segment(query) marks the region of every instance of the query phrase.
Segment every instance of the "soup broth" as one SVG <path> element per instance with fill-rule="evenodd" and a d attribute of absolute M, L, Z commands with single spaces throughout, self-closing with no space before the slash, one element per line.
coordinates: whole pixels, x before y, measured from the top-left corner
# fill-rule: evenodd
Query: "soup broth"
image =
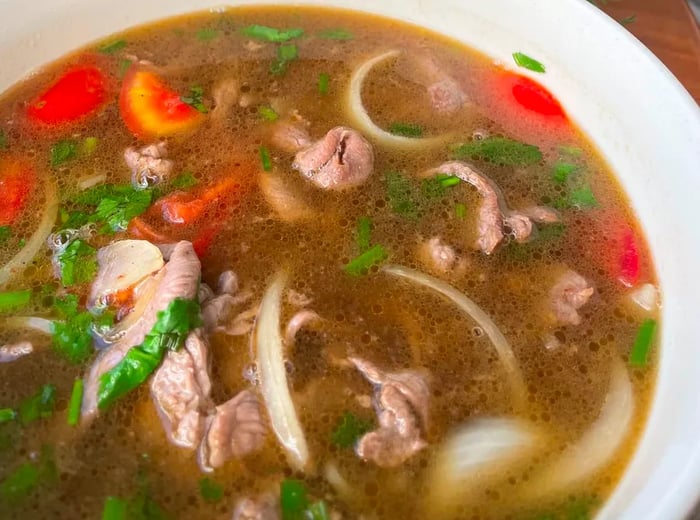
<path fill-rule="evenodd" d="M 355 12 L 310 8 L 244 7 L 175 18 L 126 31 L 67 55 L 14 86 L 0 98 L 0 379 L 0 517 L 6 518 L 153 518 L 357 518 L 564 519 L 593 517 L 617 484 L 644 425 L 655 376 L 658 285 L 643 233 L 609 167 L 559 104 L 525 69 L 499 63 L 457 42 L 417 27 Z M 197 280 L 199 257 L 202 284 L 186 294 L 167 286 L 182 258 Z M 134 373 L 153 365 L 141 376 L 119 374 L 126 353 L 141 349 Z M 106 372 L 121 390 L 107 398 Z M 123 346 L 124 350 L 108 368 L 99 364 Z"/>

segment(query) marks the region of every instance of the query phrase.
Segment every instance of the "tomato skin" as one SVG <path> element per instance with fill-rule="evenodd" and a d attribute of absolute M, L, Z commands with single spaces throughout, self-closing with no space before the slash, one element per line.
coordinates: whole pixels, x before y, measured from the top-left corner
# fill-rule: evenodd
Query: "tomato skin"
<path fill-rule="evenodd" d="M 13 224 L 23 210 L 28 199 L 35 186 L 35 172 L 31 165 L 19 158 L 8 156 L 0 159 L 0 226 L 10 225 Z"/>
<path fill-rule="evenodd" d="M 203 114 L 181 100 L 180 95 L 166 85 L 162 79 L 153 71 L 135 66 L 132 66 L 126 74 L 121 87 L 119 101 L 120 111 L 123 121 L 132 133 L 139 138 L 146 139 L 168 136 L 186 131 L 191 129 L 203 121 Z"/>
<path fill-rule="evenodd" d="M 633 230 L 628 228 L 623 233 L 621 239 L 621 249 L 619 257 L 619 273 L 618 280 L 626 286 L 629 287 L 635 286 L 639 281 L 640 277 L 640 268 L 639 247 Z"/>
<path fill-rule="evenodd" d="M 545 116 L 557 116 L 564 117 L 564 112 L 561 106 L 554 96 L 546 89 L 530 78 L 516 75 L 514 83 L 511 89 L 512 95 L 519 104 L 526 109 Z"/>
<path fill-rule="evenodd" d="M 90 65 L 79 65 L 68 69 L 60 78 L 30 103 L 27 112 L 28 119 L 37 123 L 53 126 L 76 122 L 92 114 L 106 103 L 108 96 L 108 82 L 103 74 L 97 67 Z"/>

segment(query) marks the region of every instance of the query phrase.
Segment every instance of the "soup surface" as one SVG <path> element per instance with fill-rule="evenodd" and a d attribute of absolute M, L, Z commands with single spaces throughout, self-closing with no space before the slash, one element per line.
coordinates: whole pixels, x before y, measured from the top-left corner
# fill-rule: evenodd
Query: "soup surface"
<path fill-rule="evenodd" d="M 395 21 L 338 10 L 243 8 L 171 19 L 106 38 L 61 59 L 7 91 L 0 103 L 0 518 L 259 518 L 341 518 L 580 519 L 592 517 L 618 482 L 643 427 L 655 375 L 655 335 L 659 296 L 649 250 L 619 185 L 591 143 L 576 129 L 557 100 L 532 79 L 540 62 L 519 53 L 517 63 L 503 65 L 444 37 Z"/>

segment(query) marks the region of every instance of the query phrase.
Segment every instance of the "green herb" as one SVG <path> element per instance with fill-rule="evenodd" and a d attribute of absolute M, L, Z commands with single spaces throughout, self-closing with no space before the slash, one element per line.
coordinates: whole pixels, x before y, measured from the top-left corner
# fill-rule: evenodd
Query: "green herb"
<path fill-rule="evenodd" d="M 102 232 L 113 232 L 122 231 L 126 229 L 130 220 L 144 212 L 150 206 L 152 199 L 152 190 L 136 190 L 130 185 L 101 185 L 82 192 L 71 200 L 78 205 L 89 206 L 96 206 L 88 221 L 102 224 Z"/>
<path fill-rule="evenodd" d="M 631 351 L 629 361 L 632 366 L 638 367 L 642 367 L 647 365 L 649 361 L 649 355 L 656 328 L 656 321 L 653 319 L 646 319 L 639 328 Z"/>
<path fill-rule="evenodd" d="M 123 500 L 109 495 L 105 501 L 102 516 L 102 520 L 127 520 L 127 503 Z"/>
<path fill-rule="evenodd" d="M 583 154 L 583 150 L 577 146 L 567 145 L 559 145 L 559 151 L 563 154 L 568 155 L 574 157 L 579 157 Z"/>
<path fill-rule="evenodd" d="M 52 415 L 55 405 L 55 399 L 56 387 L 51 384 L 44 384 L 36 394 L 26 399 L 21 402 L 18 410 L 21 423 L 26 425 L 41 418 L 47 418 Z"/>
<path fill-rule="evenodd" d="M 372 223 L 371 218 L 365 216 L 358 218 L 357 227 L 357 244 L 361 253 L 369 249 L 371 245 L 370 241 L 371 235 L 371 229 Z"/>
<path fill-rule="evenodd" d="M 630 15 L 619 20 L 619 23 L 625 26 L 629 25 L 635 22 L 636 20 L 636 15 Z"/>
<path fill-rule="evenodd" d="M 412 123 L 395 122 L 390 125 L 388 130 L 392 134 L 407 137 L 421 137 L 423 134 L 423 129 L 420 125 Z"/>
<path fill-rule="evenodd" d="M 371 267 L 385 260 L 388 256 L 387 251 L 380 245 L 375 245 L 349 262 L 345 267 L 345 271 L 352 276 L 360 276 L 367 273 Z"/>
<path fill-rule="evenodd" d="M 465 219 L 466 217 L 466 205 L 462 203 L 456 203 L 455 206 L 455 214 L 457 218 L 461 219 Z"/>
<path fill-rule="evenodd" d="M 6 422 L 13 421 L 17 416 L 17 414 L 13 409 L 9 408 L 2 408 L 4 409 L 0 409 L 0 424 Z"/>
<path fill-rule="evenodd" d="M 113 54 L 123 49 L 127 46 L 127 42 L 123 39 L 118 39 L 120 40 L 115 40 L 101 45 L 98 49 L 99 52 L 105 54 Z"/>
<path fill-rule="evenodd" d="M 0 129 L 0 149 L 3 150 L 8 148 L 7 136 L 6 135 L 5 131 Z"/>
<path fill-rule="evenodd" d="M 566 231 L 566 225 L 560 222 L 557 222 L 545 225 L 544 225 L 538 229 L 537 234 L 536 234 L 532 243 L 539 243 L 555 239 L 561 238 Z"/>
<path fill-rule="evenodd" d="M 512 55 L 516 64 L 521 67 L 535 72 L 542 73 L 546 72 L 544 65 L 538 61 L 520 52 L 516 52 Z"/>
<path fill-rule="evenodd" d="M 5 226 L 0 226 L 0 243 L 1 243 L 7 240 L 11 237 L 12 231 L 11 227 L 8 225 L 3 225 Z"/>
<path fill-rule="evenodd" d="M 461 181 L 458 177 L 441 173 L 435 176 L 425 179 L 421 182 L 421 190 L 424 197 L 428 199 L 433 199 L 443 197 L 449 188 L 459 185 Z"/>
<path fill-rule="evenodd" d="M 386 174 L 386 189 L 390 207 L 394 213 L 398 214 L 411 219 L 417 218 L 418 214 L 417 207 L 412 192 L 412 188 L 410 183 L 404 176 L 397 172 L 390 172 Z"/>
<path fill-rule="evenodd" d="M 589 186 L 584 186 L 571 192 L 569 196 L 569 204 L 574 207 L 581 209 L 596 207 L 598 206 L 598 202 Z"/>
<path fill-rule="evenodd" d="M 207 477 L 203 477 L 199 482 L 199 487 L 200 493 L 203 499 L 208 502 L 213 503 L 220 501 L 224 495 L 224 488 L 219 484 L 215 481 Z"/>
<path fill-rule="evenodd" d="M 74 158 L 75 158 L 77 150 L 77 144 L 74 140 L 66 139 L 58 142 L 51 147 L 50 154 L 50 165 L 54 167 L 58 166 Z"/>
<path fill-rule="evenodd" d="M 177 351 L 183 344 L 188 333 L 193 329 L 201 325 L 200 308 L 198 302 L 189 299 L 175 298 L 164 311 L 158 312 L 156 323 L 140 345 L 131 348 L 123 359 L 113 368 L 101 376 L 99 382 L 98 405 L 101 410 L 109 407 L 112 403 L 144 382 L 158 366 L 167 350 Z"/>
<path fill-rule="evenodd" d="M 219 31 L 215 29 L 211 28 L 202 28 L 197 31 L 196 36 L 197 39 L 204 42 L 213 40 L 219 36 Z"/>
<path fill-rule="evenodd" d="M 81 406 L 83 395 L 83 391 L 84 387 L 82 378 L 79 378 L 74 381 L 68 408 L 67 423 L 73 427 L 77 424 L 80 417 Z"/>
<path fill-rule="evenodd" d="M 541 161 L 543 157 L 540 149 L 535 146 L 502 137 L 490 137 L 483 139 L 474 141 L 456 146 L 453 151 L 455 157 L 461 159 L 478 159 L 500 165 L 513 166 L 526 166 L 535 164 Z"/>
<path fill-rule="evenodd" d="M 262 105 L 258 107 L 258 113 L 264 120 L 269 121 L 276 121 L 279 117 L 278 113 L 271 107 L 266 105 Z"/>
<path fill-rule="evenodd" d="M 284 479 L 280 485 L 280 502 L 283 520 L 295 520 L 303 518 L 303 514 L 309 503 L 305 486 L 301 481 L 290 479 Z"/>
<path fill-rule="evenodd" d="M 567 162 L 558 162 L 553 166 L 552 171 L 552 179 L 556 182 L 560 184 L 565 183 L 568 179 L 570 175 L 577 171 L 579 167 L 575 164 Z"/>
<path fill-rule="evenodd" d="M 83 141 L 81 148 L 81 154 L 86 155 L 90 155 L 95 152 L 99 141 L 98 138 L 90 136 L 92 137 L 86 137 Z"/>
<path fill-rule="evenodd" d="M 119 78 L 123 78 L 126 73 L 131 66 L 133 62 L 131 60 L 127 59 L 122 59 L 119 63 L 118 74 Z"/>
<path fill-rule="evenodd" d="M 321 95 L 327 95 L 329 92 L 330 76 L 326 73 L 320 73 L 318 77 L 318 90 Z"/>
<path fill-rule="evenodd" d="M 194 176 L 192 172 L 186 171 L 181 174 L 174 179 L 170 184 L 171 187 L 175 189 L 187 189 L 192 187 L 198 184 L 198 180 Z"/>
<path fill-rule="evenodd" d="M 9 502 L 16 502 L 24 498 L 34 491 L 41 484 L 54 482 L 57 478 L 57 472 L 52 450 L 49 447 L 43 446 L 39 458 L 36 462 L 21 464 L 0 483 L 0 504 L 4 501 Z"/>
<path fill-rule="evenodd" d="M 52 346 L 55 351 L 73 363 L 80 363 L 88 358 L 92 350 L 92 337 L 90 332 L 93 324 L 93 316 L 87 312 L 79 312 L 77 296 L 71 294 L 54 302 L 55 308 L 64 321 L 54 321 L 52 325 Z"/>
<path fill-rule="evenodd" d="M 62 284 L 66 287 L 91 281 L 97 270 L 96 249 L 91 246 L 82 240 L 76 239 L 69 244 L 56 258 L 59 268 Z"/>
<path fill-rule="evenodd" d="M 453 187 L 460 184 L 461 181 L 459 177 L 450 175 L 442 174 L 438 174 L 437 179 L 443 188 Z"/>
<path fill-rule="evenodd" d="M 191 106 L 201 113 L 207 113 L 208 109 L 203 102 L 203 87 L 199 86 L 190 86 L 190 92 L 188 96 L 181 96 L 180 99 L 183 102 Z"/>
<path fill-rule="evenodd" d="M 333 444 L 341 448 L 352 448 L 358 440 L 366 433 L 371 430 L 373 426 L 371 422 L 359 418 L 350 412 L 346 412 L 342 417 L 336 427 L 332 435 L 331 440 Z"/>
<path fill-rule="evenodd" d="M 354 38 L 353 34 L 348 30 L 341 28 L 330 28 L 322 31 L 318 33 L 318 37 L 326 39 L 337 40 L 349 40 Z"/>
<path fill-rule="evenodd" d="M 259 149 L 259 153 L 262 166 L 264 171 L 268 172 L 272 170 L 272 161 L 269 152 L 267 148 L 262 145 Z"/>
<path fill-rule="evenodd" d="M 289 62 L 290 62 L 298 58 L 298 49 L 296 45 L 292 44 L 282 44 L 277 49 L 277 59 L 270 64 L 270 72 L 275 75 L 280 75 L 286 72 Z"/>
<path fill-rule="evenodd" d="M 305 514 L 305 518 L 309 520 L 330 520 L 330 514 L 327 505 L 325 501 L 322 500 L 317 502 L 310 505 L 307 509 Z"/>
<path fill-rule="evenodd" d="M 32 292 L 30 289 L 17 291 L 7 292 L 0 293 L 0 312 L 19 308 L 28 304 L 31 298 Z"/>
<path fill-rule="evenodd" d="M 21 238 L 19 241 L 18 245 L 20 249 L 25 247 L 26 243 L 26 239 L 25 238 Z"/>
<path fill-rule="evenodd" d="M 252 25 L 242 29 L 242 33 L 246 36 L 253 38 L 267 41 L 281 43 L 300 37 L 304 34 L 304 30 L 300 28 L 294 28 L 285 30 L 281 30 L 267 26 L 257 25 Z"/>

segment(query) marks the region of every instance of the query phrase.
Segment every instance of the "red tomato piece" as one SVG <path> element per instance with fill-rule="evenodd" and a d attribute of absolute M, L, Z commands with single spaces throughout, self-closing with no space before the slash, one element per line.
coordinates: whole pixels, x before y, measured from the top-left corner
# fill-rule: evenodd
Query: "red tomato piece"
<path fill-rule="evenodd" d="M 619 274 L 618 278 L 625 286 L 632 287 L 638 283 L 640 276 L 640 267 L 639 248 L 633 231 L 628 228 L 623 234 L 621 240 L 621 253 L 619 259 Z"/>
<path fill-rule="evenodd" d="M 550 92 L 533 80 L 524 76 L 517 76 L 512 91 L 513 96 L 520 105 L 529 110 L 545 116 L 564 116 L 564 111 L 559 103 Z"/>
<path fill-rule="evenodd" d="M 76 66 L 64 73 L 61 77 L 34 100 L 33 100 L 26 111 L 31 120 L 49 125 L 56 125 L 74 122 L 93 113 L 107 101 L 107 82 L 101 71 L 93 66 Z"/>
<path fill-rule="evenodd" d="M 34 188 L 35 182 L 35 174 L 33 168 L 28 164 L 20 159 L 12 157 L 5 157 L 0 160 L 0 225 L 10 225 L 15 221 L 24 208 L 30 194 Z"/>

